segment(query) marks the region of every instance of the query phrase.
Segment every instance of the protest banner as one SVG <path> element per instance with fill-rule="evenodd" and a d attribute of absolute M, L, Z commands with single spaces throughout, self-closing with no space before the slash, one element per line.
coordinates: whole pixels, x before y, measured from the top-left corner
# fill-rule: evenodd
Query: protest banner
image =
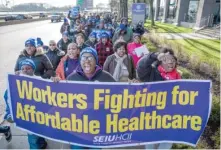
<path fill-rule="evenodd" d="M 206 126 L 211 110 L 211 93 L 210 95 L 211 82 L 202 80 L 182 80 L 148 83 L 136 83 L 132 84 L 124 83 L 117 83 L 81 82 L 75 82 L 67 81 L 58 83 L 54 83 L 50 81 L 27 77 L 22 76 L 8 75 L 10 104 L 14 122 L 16 126 L 27 131 L 47 138 L 65 143 L 69 143 L 82 146 L 102 148 L 113 147 L 131 146 L 166 142 L 173 143 L 182 143 L 195 146 Z"/>

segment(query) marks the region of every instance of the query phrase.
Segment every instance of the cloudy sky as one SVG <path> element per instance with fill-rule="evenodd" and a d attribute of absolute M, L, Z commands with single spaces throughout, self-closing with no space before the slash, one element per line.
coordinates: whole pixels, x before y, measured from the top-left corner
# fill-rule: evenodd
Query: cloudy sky
<path fill-rule="evenodd" d="M 70 5 L 74 5 L 76 4 L 76 0 L 9 0 L 12 2 L 14 1 L 14 5 L 16 5 L 22 3 L 31 3 L 29 2 L 33 3 L 31 2 L 36 3 L 47 3 L 54 6 L 61 6 Z M 94 6 L 95 6 L 99 3 L 109 4 L 108 3 L 109 0 L 101 0 L 103 1 L 99 0 L 94 0 Z"/>

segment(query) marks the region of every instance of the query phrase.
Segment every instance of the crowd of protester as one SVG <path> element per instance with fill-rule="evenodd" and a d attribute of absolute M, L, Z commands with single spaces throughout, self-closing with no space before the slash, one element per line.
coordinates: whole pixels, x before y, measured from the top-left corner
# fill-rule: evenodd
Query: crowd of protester
<path fill-rule="evenodd" d="M 60 30 L 61 38 L 57 43 L 55 40 L 51 39 L 47 46 L 40 38 L 34 39 L 28 39 L 24 43 L 24 49 L 19 56 L 15 64 L 15 74 L 18 75 L 35 76 L 39 78 L 48 79 L 57 82 L 62 80 L 81 81 L 94 82 L 92 81 L 107 82 L 150 82 L 170 80 L 181 79 L 180 73 L 177 70 L 177 60 L 172 50 L 167 48 L 162 48 L 160 51 L 144 55 L 144 54 L 138 57 L 135 51 L 137 48 L 142 46 L 141 40 L 144 33 L 145 32 L 141 22 L 139 23 L 133 28 L 129 25 L 128 18 L 122 18 L 118 23 L 116 16 L 113 14 L 102 14 L 90 13 L 86 16 L 85 14 L 72 17 L 69 12 L 68 18 L 65 18 Z M 47 143 L 45 139 L 33 134 L 28 134 L 28 141 L 31 149 L 43 149 L 47 147 Z M 5 120 L 12 122 L 10 111 L 8 104 L 8 93 L 6 89 L 4 97 L 6 104 Z M 0 128 L 0 132 L 4 133 L 7 141 L 11 141 L 11 132 L 9 126 L 4 126 Z M 173 145 L 168 143 L 164 144 L 150 144 L 146 145 L 146 149 L 156 147 L 170 149 Z M 71 149 L 84 149 L 85 147 L 71 145 Z"/>

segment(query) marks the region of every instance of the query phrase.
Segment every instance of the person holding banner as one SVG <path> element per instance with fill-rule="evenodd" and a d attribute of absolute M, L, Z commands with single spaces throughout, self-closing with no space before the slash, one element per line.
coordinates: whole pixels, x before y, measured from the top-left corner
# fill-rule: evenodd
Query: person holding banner
<path fill-rule="evenodd" d="M 129 54 L 132 56 L 135 68 L 137 66 L 137 62 L 139 61 L 142 56 L 138 57 L 135 51 L 135 49 L 142 46 L 141 41 L 141 35 L 139 34 L 134 34 L 133 37 L 133 42 L 128 44 L 127 47 L 128 51 L 128 55 Z"/>
<path fill-rule="evenodd" d="M 138 63 L 137 72 L 138 78 L 139 76 L 140 81 L 147 82 L 161 81 L 168 80 L 176 80 L 181 79 L 181 75 L 180 74 L 177 70 L 176 68 L 177 66 L 177 59 L 174 55 L 174 53 L 171 49 L 163 48 L 159 54 L 158 53 L 154 53 L 147 55 L 146 54 L 143 58 L 142 57 Z M 172 147 L 172 143 L 161 143 L 159 144 L 149 144 L 144 147 L 147 149 L 169 149 Z"/>
<path fill-rule="evenodd" d="M 79 64 L 79 60 L 77 59 L 79 59 L 80 49 L 78 48 L 76 43 L 72 43 L 68 45 L 67 55 L 62 58 L 56 70 L 56 72 L 57 78 L 59 78 L 61 80 L 65 80 L 69 75 L 75 71 Z M 57 79 L 53 79 L 56 80 L 57 80 Z"/>
<path fill-rule="evenodd" d="M 90 81 L 107 82 L 115 82 L 115 79 L 107 72 L 101 69 L 101 68 L 98 63 L 98 58 L 97 51 L 94 49 L 90 47 L 86 47 L 88 48 L 83 49 L 81 53 L 80 54 L 80 64 L 76 71 L 77 72 L 72 73 L 67 79 L 67 80 L 76 81 Z"/>
<path fill-rule="evenodd" d="M 95 48 L 97 50 L 99 63 L 102 67 L 107 57 L 113 54 L 113 46 L 109 39 L 109 35 L 105 32 L 102 32 L 100 36 L 101 39 L 100 40 L 96 45 Z"/>
<path fill-rule="evenodd" d="M 134 65 L 133 59 L 132 58 L 127 52 L 127 46 L 126 42 L 122 41 L 119 41 L 114 44 L 114 49 L 115 53 L 107 57 L 107 58 L 104 64 L 103 69 L 108 72 L 113 76 L 116 81 L 121 82 L 127 82 L 130 80 L 134 80 L 136 77 L 136 71 Z"/>
<path fill-rule="evenodd" d="M 35 73 L 35 75 L 40 76 L 43 78 L 49 79 L 50 77 L 55 75 L 55 72 L 53 71 L 53 67 L 50 61 L 46 55 L 45 55 L 43 51 L 37 51 L 36 47 L 36 43 L 35 39 L 28 39 L 25 43 L 25 50 L 22 51 L 18 58 L 16 62 L 15 68 L 14 70 L 16 74 L 20 74 L 20 70 L 19 65 L 22 61 L 28 58 L 32 59 L 34 62 L 36 66 Z"/>
<path fill-rule="evenodd" d="M 22 75 L 27 76 L 35 76 L 35 71 L 37 68 L 37 67 L 34 62 L 30 59 L 25 59 L 21 61 L 18 66 L 20 73 L 19 75 L 24 76 Z M 45 149 L 47 147 L 47 143 L 44 138 L 38 136 L 33 134 L 29 134 L 28 132 L 28 140 L 30 148 L 31 149 Z M 5 99 L 6 103 L 8 103 L 8 98 Z"/>

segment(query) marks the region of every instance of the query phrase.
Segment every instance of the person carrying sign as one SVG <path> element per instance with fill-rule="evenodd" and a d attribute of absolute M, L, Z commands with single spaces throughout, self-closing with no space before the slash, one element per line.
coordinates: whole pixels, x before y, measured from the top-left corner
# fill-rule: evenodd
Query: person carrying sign
<path fill-rule="evenodd" d="M 139 57 L 137 55 L 135 49 L 142 46 L 141 41 L 141 35 L 139 34 L 134 34 L 133 38 L 133 42 L 132 42 L 127 45 L 128 53 L 129 54 L 132 56 L 134 63 L 135 68 L 137 66 L 137 62 L 140 60 L 143 55 Z"/>
<path fill-rule="evenodd" d="M 102 32 L 100 38 L 101 38 L 99 42 L 98 43 L 97 45 L 96 43 L 95 49 L 97 50 L 99 62 L 99 63 L 102 67 L 106 59 L 109 55 L 113 54 L 113 46 L 109 39 L 109 35 L 105 32 Z"/>

